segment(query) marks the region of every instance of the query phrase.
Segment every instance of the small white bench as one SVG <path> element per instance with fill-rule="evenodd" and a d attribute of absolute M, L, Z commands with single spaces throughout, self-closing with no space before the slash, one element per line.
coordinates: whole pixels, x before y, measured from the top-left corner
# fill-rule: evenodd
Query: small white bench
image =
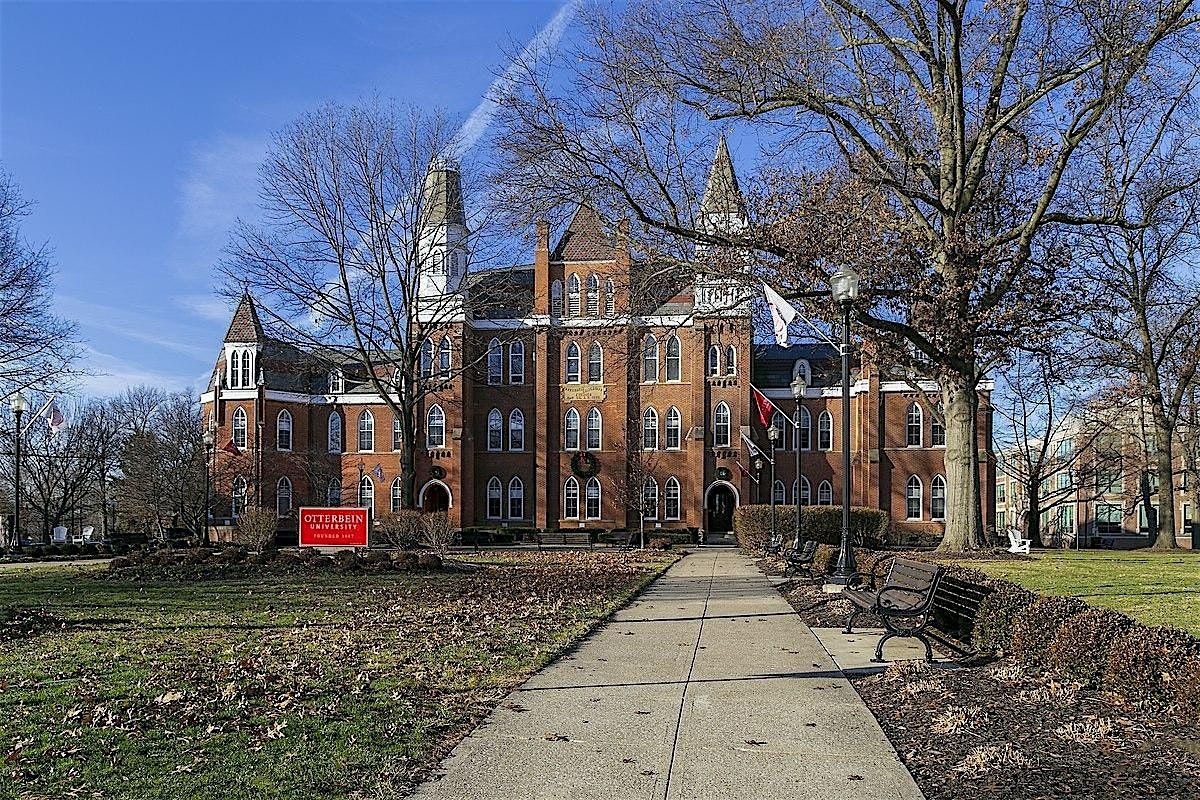
<path fill-rule="evenodd" d="M 1009 528 L 1007 533 L 1010 544 L 1007 552 L 1015 554 L 1030 554 L 1031 540 L 1022 538 L 1020 532 L 1015 528 Z"/>

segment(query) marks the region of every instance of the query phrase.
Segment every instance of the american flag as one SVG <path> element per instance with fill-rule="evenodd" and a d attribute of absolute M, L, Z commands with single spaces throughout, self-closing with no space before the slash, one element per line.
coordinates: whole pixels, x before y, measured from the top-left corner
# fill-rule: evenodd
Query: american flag
<path fill-rule="evenodd" d="M 49 429 L 52 435 L 59 433 L 66 425 L 66 421 L 64 416 L 58 407 L 55 401 L 51 401 L 45 416 Z"/>

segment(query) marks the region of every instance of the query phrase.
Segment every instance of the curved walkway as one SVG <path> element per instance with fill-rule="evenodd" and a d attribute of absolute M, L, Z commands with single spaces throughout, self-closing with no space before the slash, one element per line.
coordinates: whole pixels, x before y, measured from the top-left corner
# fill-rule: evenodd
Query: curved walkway
<path fill-rule="evenodd" d="M 923 797 L 873 717 L 820 643 L 755 566 L 734 550 L 703 550 L 682 560 L 569 655 L 540 671 L 514 693 L 442 763 L 442 774 L 419 787 L 414 796 L 423 800 L 493 799 L 498 800 L 661 798 L 896 800 L 919 800 Z"/>

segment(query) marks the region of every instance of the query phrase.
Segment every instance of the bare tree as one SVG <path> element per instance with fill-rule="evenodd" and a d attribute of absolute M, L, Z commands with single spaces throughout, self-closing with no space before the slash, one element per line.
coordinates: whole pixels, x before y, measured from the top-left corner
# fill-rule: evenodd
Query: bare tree
<path fill-rule="evenodd" d="M 1117 105 L 1151 116 L 1176 111 L 1160 101 L 1179 94 L 1195 21 L 1192 0 L 1099 4 L 1082 0 L 998 3 L 857 1 L 694 0 L 686 3 L 644 0 L 621 12 L 592 11 L 581 48 L 529 64 L 515 92 L 501 99 L 506 127 L 501 141 L 506 179 L 528 198 L 536 185 L 549 200 L 580 191 L 630 209 L 643 228 L 647 252 L 681 252 L 671 239 L 734 246 L 756 253 L 760 270 L 790 297 L 802 300 L 826 285 L 834 268 L 851 265 L 865 278 L 864 296 L 854 307 L 856 320 L 874 332 L 870 345 L 883 353 L 911 353 L 929 365 L 941 388 L 947 438 L 948 515 L 943 549 L 976 548 L 982 541 L 976 392 L 987 370 L 1017 341 L 1027 341 L 1063 310 L 1053 299 L 1068 260 L 1055 231 L 1080 225 L 1123 224 L 1124 220 L 1075 208 L 1064 190 Z M 697 154 L 707 142 L 705 123 L 724 121 L 761 143 L 770 164 L 749 227 L 730 232 L 706 224 L 697 203 Z"/>

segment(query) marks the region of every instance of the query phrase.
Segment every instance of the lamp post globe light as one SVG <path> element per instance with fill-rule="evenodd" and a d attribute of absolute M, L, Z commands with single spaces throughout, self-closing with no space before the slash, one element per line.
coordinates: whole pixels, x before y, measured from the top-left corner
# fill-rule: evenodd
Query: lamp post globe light
<path fill-rule="evenodd" d="M 209 546 L 210 540 L 211 499 L 210 492 L 210 467 L 215 441 L 215 437 L 211 429 L 207 429 L 203 436 L 204 462 L 204 495 L 203 518 L 203 543 L 205 547 Z"/>
<path fill-rule="evenodd" d="M 21 474 L 22 452 L 22 418 L 28 407 L 28 403 L 22 390 L 17 390 L 11 400 L 10 407 L 15 419 L 14 438 L 15 442 L 14 501 L 13 528 L 11 534 L 13 551 L 18 553 L 22 551 L 21 530 L 22 481 Z"/>
<path fill-rule="evenodd" d="M 850 539 L 852 485 L 850 439 L 850 319 L 852 306 L 859 296 L 860 276 L 850 268 L 844 266 L 839 268 L 830 281 L 833 299 L 839 304 L 842 313 L 841 366 L 841 391 L 842 413 L 841 419 L 843 480 L 841 541 L 835 572 L 829 582 L 835 585 L 847 585 L 856 569 Z"/>
<path fill-rule="evenodd" d="M 771 541 L 774 542 L 777 535 L 775 489 L 776 476 L 775 465 L 777 443 L 781 434 L 779 427 L 773 421 L 767 431 L 768 438 L 770 443 L 770 460 L 771 464 L 770 487 L 771 531 Z"/>
<path fill-rule="evenodd" d="M 755 470 L 757 491 L 756 494 L 756 501 L 761 503 L 761 484 L 762 472 L 764 467 L 764 463 L 762 457 L 756 457 L 753 464 Z"/>
<path fill-rule="evenodd" d="M 791 385 L 792 395 L 795 401 L 795 416 L 794 420 L 795 446 L 795 531 L 793 549 L 799 554 L 802 544 L 802 490 L 803 484 L 802 461 L 802 444 L 800 438 L 802 407 L 802 402 L 807 386 L 804 375 L 798 372 Z"/>

